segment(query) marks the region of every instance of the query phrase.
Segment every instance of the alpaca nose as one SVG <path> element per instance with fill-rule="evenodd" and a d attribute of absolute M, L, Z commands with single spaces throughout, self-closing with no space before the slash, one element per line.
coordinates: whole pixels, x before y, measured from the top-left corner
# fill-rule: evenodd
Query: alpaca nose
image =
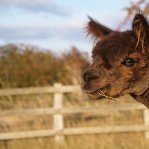
<path fill-rule="evenodd" d="M 83 79 L 85 82 L 89 82 L 89 81 L 98 79 L 99 77 L 97 73 L 92 71 L 92 70 L 89 69 L 87 70 L 83 73 Z"/>

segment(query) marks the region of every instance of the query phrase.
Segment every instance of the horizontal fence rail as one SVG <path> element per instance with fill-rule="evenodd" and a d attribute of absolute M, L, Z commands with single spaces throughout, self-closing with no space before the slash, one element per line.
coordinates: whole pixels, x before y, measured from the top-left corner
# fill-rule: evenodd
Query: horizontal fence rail
<path fill-rule="evenodd" d="M 55 141 L 60 142 L 64 140 L 64 136 L 67 135 L 71 135 L 92 134 L 115 133 L 141 132 L 145 132 L 145 137 L 149 139 L 149 113 L 147 109 L 143 105 L 139 104 L 115 104 L 103 105 L 95 106 L 83 107 L 79 107 L 67 108 L 63 107 L 63 94 L 66 93 L 77 93 L 81 92 L 80 86 L 77 85 L 73 86 L 69 85 L 67 86 L 63 86 L 60 84 L 56 84 L 52 87 L 37 87 L 10 89 L 6 89 L 0 90 L 0 96 L 15 96 L 19 95 L 19 96 L 23 95 L 46 94 L 54 94 L 53 103 L 54 103 L 52 108 L 40 108 L 30 109 L 10 110 L 0 111 L 0 118 L 7 116 L 37 115 L 52 115 L 53 117 L 53 123 L 54 121 L 53 129 L 47 130 L 26 131 L 18 132 L 14 132 L 0 133 L 0 140 L 4 140 L 19 139 L 27 138 L 46 137 L 53 136 L 55 137 Z M 119 111 L 136 110 L 143 110 L 144 121 L 144 125 L 122 126 L 110 126 L 92 127 L 70 128 L 64 128 L 64 124 L 63 115 L 66 114 L 86 113 L 91 112 L 95 112 L 100 111 L 103 115 L 107 113 L 103 111 Z"/>
<path fill-rule="evenodd" d="M 68 135 L 72 135 L 95 134 L 115 133 L 123 133 L 138 132 L 142 132 L 149 131 L 149 126 L 139 125 L 135 125 L 131 126 L 116 126 L 98 127 L 90 127 L 72 128 L 66 128 L 62 130 L 59 131 L 55 130 L 42 130 L 18 132 L 4 133 L 0 133 L 0 140 L 11 140 L 18 139 L 31 138 L 46 137 L 60 135 L 58 136 Z"/>
<path fill-rule="evenodd" d="M 61 86 L 45 87 L 34 87 L 24 88 L 8 89 L 1 89 L 0 92 L 0 96 L 4 96 L 19 95 L 26 95 L 41 94 L 57 93 L 74 93 L 79 92 L 81 91 L 81 87 L 78 85 L 73 85 L 73 86 L 71 85 L 63 86 L 59 85 Z"/>
<path fill-rule="evenodd" d="M 146 108 L 142 105 L 134 104 L 124 104 L 122 105 L 106 105 L 98 106 L 82 107 L 66 108 L 61 109 L 49 108 L 39 108 L 31 109 L 27 109 L 21 110 L 23 109 L 17 110 L 12 110 L 2 111 L 0 112 L 0 116 L 10 116 L 14 115 L 12 116 L 23 115 L 42 115 L 47 114 L 51 115 L 58 114 L 74 114 L 79 113 L 94 112 L 98 111 L 101 112 L 105 110 L 105 109 L 109 111 L 115 111 L 119 110 L 123 111 L 132 110 L 142 110 Z"/>

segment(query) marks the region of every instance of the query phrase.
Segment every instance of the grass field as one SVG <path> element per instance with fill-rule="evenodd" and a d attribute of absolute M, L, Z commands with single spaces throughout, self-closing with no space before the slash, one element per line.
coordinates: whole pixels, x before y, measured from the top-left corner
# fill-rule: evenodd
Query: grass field
<path fill-rule="evenodd" d="M 53 137 L 38 138 L 28 139 L 23 139 L 4 141 L 0 141 L 0 149 L 27 149 L 25 148 L 32 149 L 62 149 L 60 148 L 67 149 L 147 149 L 149 145 L 149 140 L 145 139 L 144 133 L 119 133 L 115 134 L 85 135 L 66 136 L 65 141 L 61 144 L 56 144 Z M 96 112 L 92 113 L 90 112 L 82 114 L 73 114 L 65 115 L 64 118 L 65 128 L 75 127 L 79 127 L 86 126 L 84 127 L 99 126 L 105 126 L 122 125 L 143 124 L 143 114 L 141 110 L 129 111 L 118 111 L 110 111 Z M 0 117 L 0 132 L 11 132 L 31 130 L 49 129 L 53 127 L 53 120 L 51 115 L 45 115 L 35 116 L 29 115 L 31 116 L 16 116 Z M 25 96 L 5 97 L 1 97 L 0 102 L 0 110 L 22 109 L 42 107 L 52 107 L 53 104 L 52 95 L 41 95 L 39 96 Z M 115 101 L 105 101 L 107 100 L 99 101 L 92 101 L 86 100 L 86 97 L 79 95 L 77 96 L 72 94 L 70 95 L 65 95 L 64 104 L 65 107 L 71 107 L 96 105 L 109 104 L 118 104 L 123 102 L 127 103 L 134 102 L 129 96 L 122 97 L 122 98 Z"/>

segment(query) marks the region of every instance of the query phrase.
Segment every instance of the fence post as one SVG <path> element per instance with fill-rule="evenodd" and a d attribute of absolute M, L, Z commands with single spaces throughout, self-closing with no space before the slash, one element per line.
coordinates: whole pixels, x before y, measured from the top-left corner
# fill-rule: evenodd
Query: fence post
<path fill-rule="evenodd" d="M 60 131 L 64 129 L 63 119 L 63 115 L 61 114 L 55 114 L 54 117 L 54 129 L 58 131 Z M 54 96 L 54 108 L 57 109 L 61 109 L 63 105 L 63 93 L 57 92 L 59 93 L 55 93 Z M 55 141 L 58 142 L 63 142 L 64 140 L 64 136 L 56 135 L 55 137 Z M 53 85 L 55 86 L 53 87 L 60 88 L 62 85 L 58 83 L 57 83 Z"/>
<path fill-rule="evenodd" d="M 145 126 L 149 126 L 149 109 L 144 109 L 143 113 L 144 111 L 143 115 L 144 113 L 144 124 Z M 148 139 L 149 139 L 149 131 L 146 131 L 145 134 L 145 138 Z"/>

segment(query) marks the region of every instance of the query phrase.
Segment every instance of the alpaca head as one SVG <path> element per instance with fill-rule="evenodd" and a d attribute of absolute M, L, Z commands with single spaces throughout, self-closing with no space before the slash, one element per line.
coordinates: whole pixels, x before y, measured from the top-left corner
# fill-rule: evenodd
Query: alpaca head
<path fill-rule="evenodd" d="M 87 25 L 87 30 L 88 34 L 92 35 L 96 42 L 92 52 L 92 62 L 88 68 L 83 75 L 83 83 L 82 87 L 83 91 L 89 95 L 93 99 L 100 99 L 104 96 L 114 97 L 118 97 L 125 94 L 130 94 L 134 97 L 142 95 L 148 90 L 149 86 L 149 25 L 147 19 L 141 14 L 136 14 L 133 20 L 132 25 L 132 30 L 121 32 L 115 31 L 111 29 L 104 26 L 91 18 Z"/>

